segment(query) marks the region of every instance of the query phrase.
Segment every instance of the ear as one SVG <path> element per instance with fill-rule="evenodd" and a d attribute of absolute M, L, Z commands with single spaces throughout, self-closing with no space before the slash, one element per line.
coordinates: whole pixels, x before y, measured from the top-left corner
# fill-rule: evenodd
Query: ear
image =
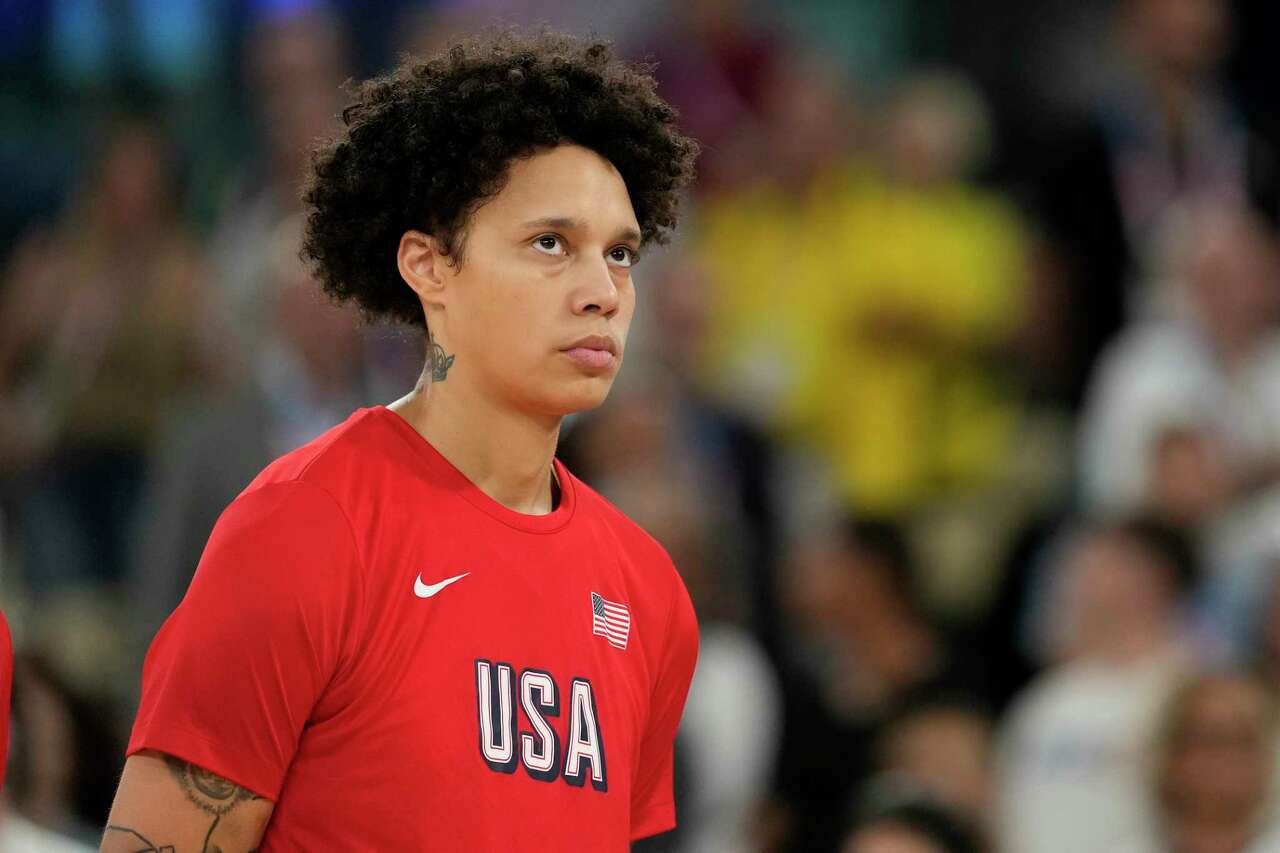
<path fill-rule="evenodd" d="M 437 306 L 442 304 L 442 298 L 451 268 L 448 257 L 443 253 L 441 244 L 434 236 L 415 230 L 409 230 L 402 235 L 397 252 L 397 263 L 400 274 L 404 280 L 417 294 L 425 306 Z"/>

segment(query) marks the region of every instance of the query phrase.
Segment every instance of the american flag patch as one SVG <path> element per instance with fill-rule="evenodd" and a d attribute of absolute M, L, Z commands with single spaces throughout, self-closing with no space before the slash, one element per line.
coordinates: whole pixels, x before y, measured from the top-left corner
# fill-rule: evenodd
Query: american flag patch
<path fill-rule="evenodd" d="M 592 633 L 606 638 L 610 644 L 620 649 L 626 649 L 630 627 L 630 615 L 628 606 L 607 600 L 597 593 L 591 592 L 593 623 Z"/>

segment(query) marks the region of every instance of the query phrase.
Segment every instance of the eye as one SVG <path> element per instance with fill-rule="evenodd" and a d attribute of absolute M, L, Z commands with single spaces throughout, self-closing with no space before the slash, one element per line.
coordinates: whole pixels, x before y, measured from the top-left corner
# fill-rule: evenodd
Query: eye
<path fill-rule="evenodd" d="M 639 261 L 639 254 L 629 247 L 624 245 L 612 247 L 607 254 L 608 259 L 613 265 L 625 268 L 630 267 Z"/>
<path fill-rule="evenodd" d="M 565 254 L 564 240 L 558 235 L 554 234 L 545 234 L 537 237 L 533 240 L 532 245 L 535 249 L 542 253 L 554 256 L 559 256 Z"/>

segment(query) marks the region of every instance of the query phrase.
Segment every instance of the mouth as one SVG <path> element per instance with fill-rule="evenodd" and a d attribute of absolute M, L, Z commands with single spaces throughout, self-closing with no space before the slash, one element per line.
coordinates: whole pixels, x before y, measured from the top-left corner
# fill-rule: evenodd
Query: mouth
<path fill-rule="evenodd" d="M 560 351 L 582 367 L 594 370 L 603 370 L 611 368 L 617 364 L 619 347 L 615 339 L 610 336 L 594 335 L 582 338 Z"/>

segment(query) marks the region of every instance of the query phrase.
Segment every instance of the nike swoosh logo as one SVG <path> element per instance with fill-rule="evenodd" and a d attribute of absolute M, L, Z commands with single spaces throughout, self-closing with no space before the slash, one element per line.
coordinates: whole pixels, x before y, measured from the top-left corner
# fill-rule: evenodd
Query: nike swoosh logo
<path fill-rule="evenodd" d="M 420 573 L 415 580 L 414 591 L 418 598 L 428 598 L 433 596 L 449 585 L 469 575 L 468 572 L 444 580 L 434 584 L 427 584 L 423 582 Z"/>

